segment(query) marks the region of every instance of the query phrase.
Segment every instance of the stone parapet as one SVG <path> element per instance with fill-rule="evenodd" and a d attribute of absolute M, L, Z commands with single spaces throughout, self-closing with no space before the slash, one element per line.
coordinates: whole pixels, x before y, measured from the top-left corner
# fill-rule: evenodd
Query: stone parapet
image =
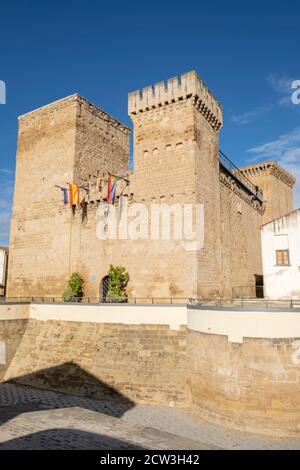
<path fill-rule="evenodd" d="M 288 172 L 278 163 L 275 161 L 271 160 L 247 166 L 240 168 L 240 171 L 245 175 L 251 179 L 251 176 L 256 176 L 260 174 L 271 174 L 273 175 L 286 184 L 292 189 L 296 181 L 296 178 Z"/>
<path fill-rule="evenodd" d="M 162 81 L 154 85 L 129 93 L 128 106 L 129 115 L 133 115 L 166 105 L 170 103 L 190 98 L 194 98 L 195 107 L 207 120 L 216 130 L 221 129 L 223 121 L 221 105 L 214 97 L 195 71 L 192 71 L 170 79 L 166 82 Z"/>

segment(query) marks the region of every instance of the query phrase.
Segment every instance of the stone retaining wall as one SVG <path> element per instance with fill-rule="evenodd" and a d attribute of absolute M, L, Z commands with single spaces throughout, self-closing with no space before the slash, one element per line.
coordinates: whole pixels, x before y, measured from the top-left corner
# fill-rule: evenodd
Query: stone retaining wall
<path fill-rule="evenodd" d="M 6 380 L 16 379 L 21 383 L 39 387 L 99 398 L 122 398 L 133 401 L 173 405 L 185 405 L 187 398 L 186 333 L 185 328 L 178 330 L 172 330 L 166 325 L 133 325 L 62 321 L 38 321 L 30 318 L 21 346 L 17 352 L 6 376 Z"/>
<path fill-rule="evenodd" d="M 0 312 L 0 339 L 5 338 L 8 354 L 8 362 L 0 371 L 6 380 L 14 380 L 37 387 L 99 398 L 121 399 L 131 407 L 136 402 L 153 403 L 174 406 L 189 406 L 195 414 L 223 425 L 262 434 L 296 437 L 300 430 L 300 309 L 271 309 L 264 312 L 257 309 L 218 309 L 213 307 L 189 308 L 182 306 L 124 306 L 44 305 L 32 304 L 30 308 L 30 320 L 26 320 L 26 310 L 18 312 L 24 318 L 14 318 L 11 311 Z M 10 315 L 9 321 L 5 316 Z"/>
<path fill-rule="evenodd" d="M 195 411 L 204 418 L 227 426 L 262 434 L 299 436 L 300 428 L 300 339 L 264 339 L 244 338 L 243 343 L 230 343 L 226 336 L 207 334 L 188 330 L 187 339 L 191 386 L 191 403 Z"/>
<path fill-rule="evenodd" d="M 2 381 L 13 358 L 19 346 L 27 326 L 29 314 L 29 305 L 0 304 L 0 382 Z"/>

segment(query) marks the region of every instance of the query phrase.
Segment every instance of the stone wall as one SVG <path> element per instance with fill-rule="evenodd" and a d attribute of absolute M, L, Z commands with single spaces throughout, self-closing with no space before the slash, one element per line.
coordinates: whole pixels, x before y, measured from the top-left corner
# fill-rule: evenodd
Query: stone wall
<path fill-rule="evenodd" d="M 238 192 L 222 180 L 218 159 L 219 141 L 218 132 L 222 125 L 222 109 L 218 102 L 200 79 L 193 71 L 129 94 L 129 114 L 134 124 L 134 172 L 128 176 L 130 130 L 105 112 L 77 94 L 58 101 L 20 117 L 14 203 L 11 232 L 7 296 L 11 298 L 52 296 L 61 297 L 72 272 L 78 271 L 84 277 L 86 297 L 98 299 L 102 279 L 107 274 L 110 264 L 123 265 L 130 274 L 129 297 L 144 299 L 200 297 L 205 299 L 231 297 L 233 287 L 249 285 L 255 287 L 255 275 L 261 275 L 261 252 L 258 226 L 267 219 L 291 208 L 294 178 L 273 162 L 242 170 L 244 174 L 265 190 L 266 208 L 265 216 L 249 199 L 246 189 L 240 187 Z M 137 202 L 149 209 L 152 204 L 182 205 L 195 203 L 204 207 L 204 243 L 198 251 L 187 248 L 186 239 L 171 239 L 150 239 L 151 219 L 146 230 L 136 228 L 142 232 L 138 239 L 123 238 L 100 240 L 97 235 L 97 199 L 91 197 L 97 176 L 109 172 L 129 177 L 130 183 L 126 190 L 130 205 Z M 72 210 L 63 204 L 62 191 L 55 186 L 67 187 L 68 182 L 78 183 L 85 203 L 81 209 Z M 130 221 L 141 214 L 131 213 Z"/>
<path fill-rule="evenodd" d="M 194 410 L 203 417 L 223 425 L 262 434 L 299 436 L 300 410 L 299 406 L 300 386 L 300 369 L 299 362 L 296 357 L 297 352 L 296 345 L 300 343 L 299 339 L 263 339 L 245 338 L 242 344 L 228 342 L 227 336 L 206 334 L 189 330 L 187 338 L 188 350 L 188 358 L 191 374 L 191 400 Z"/>
<path fill-rule="evenodd" d="M 19 346 L 27 326 L 29 314 L 29 305 L 11 305 L 7 304 L 1 305 L 0 303 L 0 382 L 2 381 L 9 366 Z"/>
<path fill-rule="evenodd" d="M 222 111 L 220 105 L 194 71 L 175 79 L 169 80 L 166 86 L 160 83 L 153 86 L 153 94 L 150 87 L 129 94 L 129 113 L 134 125 L 134 173 L 133 178 L 134 198 L 148 205 L 152 203 L 161 204 L 194 204 L 204 205 L 204 246 L 193 251 L 186 248 L 186 240 L 162 240 L 158 243 L 144 242 L 148 272 L 144 272 L 140 281 L 145 287 L 152 286 L 153 296 L 180 297 L 198 297 L 209 298 L 221 296 L 221 259 L 220 226 L 219 172 L 218 151 L 218 131 L 222 124 Z"/>
<path fill-rule="evenodd" d="M 154 306 L 107 306 L 32 304 L 30 308 L 30 318 L 27 325 L 28 312 L 23 308 L 16 314 L 13 309 L 2 312 L 0 319 L 0 339 L 6 340 L 8 351 L 8 362 L 0 371 L 2 380 L 15 380 L 21 383 L 42 388 L 98 398 L 119 399 L 131 407 L 137 402 L 189 407 L 194 414 L 221 425 L 273 436 L 296 436 L 299 432 L 300 414 L 300 309 L 272 309 L 268 311 L 252 308 L 240 310 L 236 307 L 220 309 L 214 307 Z"/>
<path fill-rule="evenodd" d="M 30 318 L 21 346 L 17 352 L 6 376 L 6 380 L 17 379 L 18 382 L 38 387 L 98 398 L 123 398 L 124 400 L 181 406 L 185 404 L 187 399 L 186 333 L 184 328 L 179 330 L 172 330 L 166 325 L 133 325 L 62 321 L 38 321 Z"/>
<path fill-rule="evenodd" d="M 14 203 L 11 230 L 7 294 L 7 298 L 24 297 L 61 296 L 71 273 L 80 268 L 81 254 L 84 249 L 81 243 L 82 211 L 78 210 L 73 214 L 69 206 L 63 205 L 63 196 L 59 187 L 67 188 L 69 183 L 77 183 L 82 187 L 88 187 L 89 177 L 109 170 L 113 172 L 126 169 L 129 163 L 129 130 L 106 113 L 92 105 L 77 94 L 38 109 L 19 118 L 19 126 Z M 85 197 L 86 193 L 82 188 L 80 196 Z M 93 237 L 97 227 L 93 226 Z"/>
<path fill-rule="evenodd" d="M 257 208 L 246 198 L 246 194 L 237 187 L 233 188 L 228 182 L 228 176 L 223 173 L 221 176 L 220 189 L 221 221 L 222 268 L 223 297 L 230 299 L 238 295 L 240 286 L 248 286 L 248 289 L 242 288 L 245 295 L 255 297 L 255 275 L 262 275 L 262 264 L 260 234 L 260 226 L 262 222 L 262 214 L 259 204 Z"/>
<path fill-rule="evenodd" d="M 187 352 L 190 375 L 191 406 L 196 413 L 207 419 L 227 426 L 262 434 L 295 436 L 299 434 L 300 412 L 300 308 L 289 309 L 253 307 L 240 309 L 236 307 L 217 308 L 213 307 L 188 307 L 187 320 Z"/>
<path fill-rule="evenodd" d="M 54 295 L 61 291 L 59 286 L 60 280 L 68 278 L 69 270 L 70 240 L 72 224 L 72 218 L 71 211 L 65 211 L 61 192 L 55 185 L 66 187 L 68 182 L 72 182 L 74 174 L 75 132 L 76 112 L 76 96 L 64 99 L 19 118 L 19 134 L 16 167 L 15 191 L 11 230 L 7 293 L 7 297 L 12 298 L 19 296 L 24 297 L 47 294 Z"/>

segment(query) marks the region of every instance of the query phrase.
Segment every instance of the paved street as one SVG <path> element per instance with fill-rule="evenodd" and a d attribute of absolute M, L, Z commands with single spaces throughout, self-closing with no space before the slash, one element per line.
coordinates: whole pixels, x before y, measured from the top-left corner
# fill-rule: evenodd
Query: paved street
<path fill-rule="evenodd" d="M 53 392 L 38 390 L 25 386 L 9 384 L 0 384 L 0 450 L 5 449 L 97 449 L 101 450 L 122 449 L 274 449 L 300 449 L 300 441 L 284 440 L 275 440 L 244 433 L 234 432 L 199 420 L 195 421 L 188 413 L 171 408 L 146 405 L 138 405 L 128 410 L 127 405 L 106 400 L 100 401 Z"/>

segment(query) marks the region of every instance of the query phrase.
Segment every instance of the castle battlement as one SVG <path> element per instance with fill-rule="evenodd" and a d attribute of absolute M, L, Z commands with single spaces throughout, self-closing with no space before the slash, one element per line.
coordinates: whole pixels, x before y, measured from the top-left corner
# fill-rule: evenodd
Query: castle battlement
<path fill-rule="evenodd" d="M 213 128 L 218 130 L 222 125 L 222 111 L 221 106 L 195 71 L 191 71 L 179 76 L 170 79 L 166 81 L 161 81 L 154 85 L 129 93 L 128 98 L 128 109 L 129 115 L 133 115 L 153 109 L 174 102 L 193 97 L 195 105 L 201 114 L 209 121 Z"/>
<path fill-rule="evenodd" d="M 245 175 L 250 178 L 260 175 L 267 174 L 271 174 L 292 188 L 296 182 L 296 178 L 288 172 L 279 164 L 275 160 L 270 160 L 243 167 L 240 168 L 241 173 Z"/>

